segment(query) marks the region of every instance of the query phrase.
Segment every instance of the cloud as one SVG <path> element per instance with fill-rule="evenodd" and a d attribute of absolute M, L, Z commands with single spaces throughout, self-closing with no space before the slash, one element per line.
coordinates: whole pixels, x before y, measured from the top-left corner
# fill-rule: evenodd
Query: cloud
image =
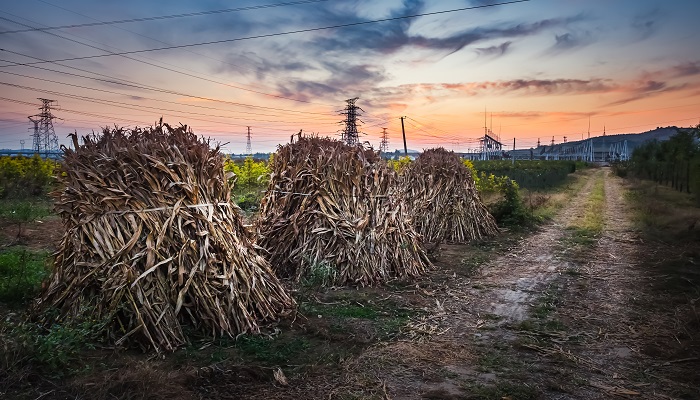
<path fill-rule="evenodd" d="M 632 20 L 631 26 L 638 40 L 644 40 L 654 35 L 657 31 L 658 24 L 661 14 L 660 10 L 656 9 L 649 12 L 635 15 Z"/>
<path fill-rule="evenodd" d="M 670 86 L 663 82 L 651 81 L 641 82 L 635 87 L 631 87 L 624 93 L 629 95 L 628 96 L 618 100 L 609 103 L 605 105 L 606 107 L 613 106 L 617 106 L 629 103 L 650 97 L 658 94 L 683 90 L 688 88 L 690 85 L 684 84 L 674 85 Z"/>
<path fill-rule="evenodd" d="M 559 53 L 586 46 L 594 42 L 591 34 L 587 32 L 577 33 L 568 32 L 563 34 L 554 36 L 555 42 L 549 50 L 549 53 Z"/>
<path fill-rule="evenodd" d="M 674 77 L 688 77 L 700 74 L 700 62 L 696 61 L 697 62 L 689 62 L 677 65 L 672 68 L 672 73 Z"/>
<path fill-rule="evenodd" d="M 476 51 L 480 56 L 491 56 L 496 57 L 503 56 L 507 52 L 509 48 L 512 43 L 511 41 L 506 41 L 496 46 L 492 46 L 484 48 L 477 48 Z"/>
<path fill-rule="evenodd" d="M 329 77 L 325 79 L 316 78 L 312 80 L 298 79 L 278 83 L 278 92 L 284 96 L 306 101 L 313 98 L 322 99 L 337 99 L 338 97 L 349 98 L 369 92 L 380 83 L 386 79 L 386 74 L 382 68 L 366 64 L 354 64 L 347 65 L 334 62 L 324 62 L 322 68 L 330 73 Z"/>
<path fill-rule="evenodd" d="M 571 23 L 585 19 L 584 15 L 578 15 L 571 17 L 546 19 L 529 23 L 505 23 L 488 27 L 478 27 L 464 30 L 450 35 L 439 37 L 433 37 L 421 34 L 412 34 L 409 29 L 414 20 L 402 19 L 356 26 L 349 28 L 343 28 L 338 34 L 319 36 L 312 44 L 313 48 L 321 52 L 335 52 L 352 51 L 356 53 L 363 51 L 372 53 L 391 54 L 408 47 L 412 47 L 440 51 L 445 51 L 449 54 L 460 50 L 469 45 L 486 40 L 516 38 L 536 34 L 548 29 L 566 26 Z M 404 7 L 393 11 L 388 18 L 420 13 L 424 4 L 419 1 L 409 1 L 404 3 Z M 333 14 L 330 19 L 343 20 L 341 23 L 360 22 L 351 16 L 344 15 L 342 19 Z M 323 20 L 328 20 L 330 16 L 325 16 Z"/>
<path fill-rule="evenodd" d="M 436 89 L 443 89 L 462 92 L 469 95 L 476 95 L 484 93 L 511 93 L 521 95 L 552 95 L 571 94 L 594 93 L 607 92 L 615 89 L 615 85 L 608 80 L 600 79 L 592 79 L 588 80 L 576 79 L 516 79 L 512 80 L 488 81 L 453 84 L 442 84 L 434 85 Z"/>
<path fill-rule="evenodd" d="M 529 119 L 529 120 L 545 118 L 549 120 L 553 118 L 579 119 L 588 117 L 597 114 L 595 113 L 587 112 L 561 111 L 523 111 L 521 112 L 493 112 L 492 114 L 497 117 L 506 119 L 510 118 L 519 119 Z"/>

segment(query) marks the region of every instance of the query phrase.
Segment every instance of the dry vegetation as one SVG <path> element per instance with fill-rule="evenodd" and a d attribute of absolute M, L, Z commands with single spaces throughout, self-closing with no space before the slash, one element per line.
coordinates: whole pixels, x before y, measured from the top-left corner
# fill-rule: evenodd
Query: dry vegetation
<path fill-rule="evenodd" d="M 102 322 L 109 341 L 118 344 L 128 340 L 159 350 L 172 350 L 188 342 L 182 325 L 187 325 L 215 336 L 232 336 L 246 332 L 259 332 L 259 323 L 275 320 L 294 307 L 294 302 L 273 273 L 268 262 L 259 255 L 243 225 L 237 206 L 229 201 L 230 191 L 223 170 L 223 159 L 217 148 L 211 149 L 208 142 L 199 139 L 185 127 L 174 128 L 162 123 L 151 129 L 127 131 L 119 129 L 105 130 L 101 136 L 84 137 L 82 145 L 73 137 L 76 150 L 65 150 L 61 181 L 63 189 L 56 197 L 56 209 L 63 221 L 65 232 L 56 255 L 52 274 L 37 306 L 37 318 L 49 325 L 57 321 L 89 319 Z"/>
<path fill-rule="evenodd" d="M 455 243 L 464 243 L 498 234 L 498 228 L 495 221 L 480 198 L 471 171 L 467 168 L 457 154 L 440 148 L 424 151 L 416 161 L 411 163 L 402 173 L 400 186 L 402 199 L 409 208 L 413 225 L 427 242 L 438 243 L 445 241 Z"/>
<path fill-rule="evenodd" d="M 260 217 L 257 223 L 258 243 L 269 252 L 269 259 L 278 275 L 296 280 L 306 279 L 322 285 L 374 285 L 396 278 L 416 277 L 427 272 L 431 266 L 419 237 L 412 227 L 404 205 L 393 193 L 397 175 L 376 152 L 325 138 L 309 137 L 281 147 L 274 158 L 270 183 L 261 207 Z"/>

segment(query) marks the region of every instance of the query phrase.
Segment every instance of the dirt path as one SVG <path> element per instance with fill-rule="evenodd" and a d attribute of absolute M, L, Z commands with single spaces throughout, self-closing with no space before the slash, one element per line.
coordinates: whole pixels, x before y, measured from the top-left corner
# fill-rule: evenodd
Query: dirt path
<path fill-rule="evenodd" d="M 344 390 L 348 390 L 348 383 L 366 387 L 375 383 L 375 397 L 402 399 L 456 399 L 473 398 L 496 399 L 606 399 L 614 397 L 645 398 L 700 398 L 697 388 L 678 379 L 654 375 L 653 370 L 667 362 L 693 362 L 698 360 L 670 359 L 661 353 L 651 356 L 643 354 L 645 344 L 655 333 L 656 325 L 666 323 L 663 316 L 650 316 L 638 300 L 644 296 L 648 278 L 638 266 L 643 246 L 627 215 L 621 182 L 605 168 L 590 175 L 580 191 L 552 222 L 484 266 L 481 273 L 469 279 L 456 275 L 442 288 L 427 288 L 421 292 L 434 302 L 430 312 L 412 325 L 417 334 L 412 340 L 379 345 L 369 349 L 348 365 Z M 602 180 L 604 184 L 604 227 L 596 242 L 585 246 L 578 245 L 567 228 L 585 212 L 586 202 L 594 185 Z M 463 249 L 447 248 L 441 258 L 446 263 L 455 263 Z M 691 364 L 686 371 L 694 371 Z"/>

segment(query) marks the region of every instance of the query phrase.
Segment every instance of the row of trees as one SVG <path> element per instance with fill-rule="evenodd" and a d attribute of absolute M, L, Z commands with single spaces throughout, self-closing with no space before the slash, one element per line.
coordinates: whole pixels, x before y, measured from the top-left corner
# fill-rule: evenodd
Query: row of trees
<path fill-rule="evenodd" d="M 650 141 L 640 146 L 634 150 L 628 167 L 630 173 L 639 178 L 653 180 L 658 183 L 670 186 L 679 191 L 696 194 L 700 201 L 700 125 L 692 128 L 680 128 L 676 134 L 666 141 Z"/>

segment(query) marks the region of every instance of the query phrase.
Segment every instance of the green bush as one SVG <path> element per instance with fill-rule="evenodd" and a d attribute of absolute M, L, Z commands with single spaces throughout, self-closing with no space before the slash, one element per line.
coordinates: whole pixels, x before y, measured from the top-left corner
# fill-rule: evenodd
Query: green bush
<path fill-rule="evenodd" d="M 517 183 L 513 180 L 503 177 L 493 179 L 496 183 L 497 190 L 504 196 L 501 200 L 491 205 L 489 210 L 500 226 L 520 227 L 529 226 L 536 222 L 537 218 L 525 206 Z"/>
<path fill-rule="evenodd" d="M 233 173 L 235 176 L 230 179 L 232 200 L 245 211 L 252 212 L 257 211 L 263 197 L 263 193 L 269 182 L 270 176 L 269 162 L 261 161 L 256 161 L 251 157 L 247 157 L 243 162 L 239 162 L 228 159 L 225 164 L 225 171 Z"/>
<path fill-rule="evenodd" d="M 44 160 L 36 154 L 34 157 L 29 158 L 20 156 L 16 157 L 0 156 L 0 198 L 14 198 L 19 199 L 38 196 L 46 194 L 54 182 L 54 172 L 57 165 L 55 161 L 51 160 Z"/>
<path fill-rule="evenodd" d="M 568 160 L 519 160 L 514 162 L 507 160 L 487 160 L 485 161 L 473 161 L 473 167 L 478 171 L 481 178 L 482 174 L 486 176 L 506 177 L 515 181 L 521 188 L 534 190 L 554 188 L 564 182 L 569 174 L 575 172 L 579 168 L 586 164 Z"/>

